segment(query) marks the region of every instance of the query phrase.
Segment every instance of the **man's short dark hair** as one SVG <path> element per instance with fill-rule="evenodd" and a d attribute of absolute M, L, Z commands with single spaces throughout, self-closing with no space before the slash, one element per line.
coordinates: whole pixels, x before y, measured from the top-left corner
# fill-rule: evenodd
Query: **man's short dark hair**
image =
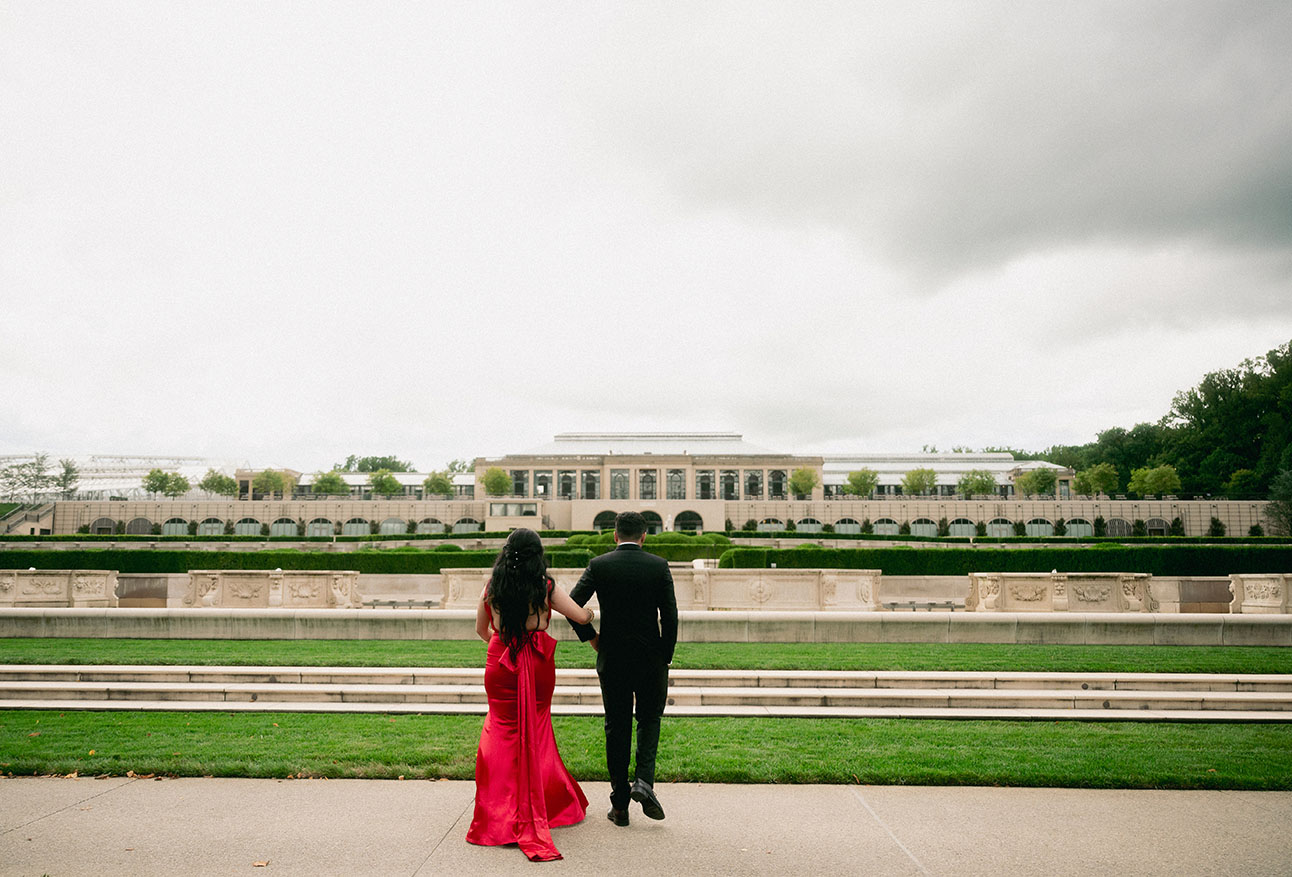
<path fill-rule="evenodd" d="M 646 531 L 647 527 L 645 519 L 641 513 L 633 511 L 628 511 L 617 514 L 615 521 L 615 531 L 621 540 L 637 541 Z"/>

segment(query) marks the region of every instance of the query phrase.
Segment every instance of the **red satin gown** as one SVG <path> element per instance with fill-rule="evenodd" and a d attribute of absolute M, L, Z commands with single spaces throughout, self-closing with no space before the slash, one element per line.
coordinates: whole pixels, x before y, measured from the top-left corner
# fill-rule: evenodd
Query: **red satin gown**
<path fill-rule="evenodd" d="M 495 631 L 489 642 L 485 674 L 485 686 L 489 705 L 478 748 L 474 816 L 466 838 L 468 842 L 481 845 L 516 844 L 533 861 L 562 859 L 551 837 L 550 828 L 576 824 L 584 819 L 588 801 L 560 758 L 552 727 L 550 709 L 555 680 L 554 656 L 556 641 L 547 633 L 545 622 L 542 628 L 531 632 L 514 659 Z M 550 583 L 547 621 L 550 621 Z"/>

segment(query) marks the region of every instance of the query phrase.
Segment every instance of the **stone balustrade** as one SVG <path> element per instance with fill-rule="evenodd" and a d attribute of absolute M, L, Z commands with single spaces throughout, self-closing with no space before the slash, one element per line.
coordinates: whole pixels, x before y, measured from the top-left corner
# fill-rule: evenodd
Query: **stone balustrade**
<path fill-rule="evenodd" d="M 973 611 L 1046 612 L 1157 612 L 1158 605 L 1150 590 L 1151 575 L 1142 573 L 1052 573 L 971 573 L 969 594 L 966 600 L 966 610 Z"/>
<path fill-rule="evenodd" d="M 116 606 L 117 571 L 111 570 L 0 570 L 0 607 L 70 607 L 103 608 Z"/>
<path fill-rule="evenodd" d="M 356 571 L 254 570 L 194 570 L 189 572 L 189 585 L 182 602 L 185 607 L 222 608 L 362 608 L 362 602 L 357 585 L 360 573 Z"/>
<path fill-rule="evenodd" d="M 1284 574 L 1230 574 L 1230 589 L 1233 597 L 1230 608 L 1231 614 L 1286 614 L 1289 610 L 1288 585 L 1292 575 Z"/>
<path fill-rule="evenodd" d="M 861 611 L 878 609 L 879 570 L 817 569 L 699 569 L 678 567 L 671 569 L 678 608 L 684 610 L 822 610 L 835 609 Z M 445 569 L 441 571 L 444 596 L 442 608 L 466 609 L 475 607 L 491 570 L 477 569 Z M 553 568 L 548 571 L 557 584 L 568 592 L 577 582 L 584 570 Z"/>

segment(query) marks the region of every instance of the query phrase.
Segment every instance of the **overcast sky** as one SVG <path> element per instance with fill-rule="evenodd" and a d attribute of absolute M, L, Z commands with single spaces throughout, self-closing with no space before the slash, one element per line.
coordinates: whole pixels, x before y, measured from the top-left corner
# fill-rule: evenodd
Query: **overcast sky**
<path fill-rule="evenodd" d="M 1177 391 L 1292 338 L 1292 2 L 1086 2 L 531 4 L 3 2 L 0 19 L 0 452 L 193 454 L 314 471 L 352 454 L 396 454 L 426 471 L 454 458 L 522 451 L 566 430 L 729 430 L 777 450 L 879 452 L 1003 444 L 1032 448 L 1090 441 L 1103 428 L 1159 419 Z"/>

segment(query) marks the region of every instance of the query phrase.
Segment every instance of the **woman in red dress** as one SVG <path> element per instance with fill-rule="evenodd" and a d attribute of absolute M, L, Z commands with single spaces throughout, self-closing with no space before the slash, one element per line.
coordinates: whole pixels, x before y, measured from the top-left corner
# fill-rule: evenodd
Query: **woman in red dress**
<path fill-rule="evenodd" d="M 553 610 L 578 622 L 591 621 L 592 611 L 578 605 L 547 576 L 541 540 L 534 531 L 522 528 L 511 533 L 499 556 L 477 607 L 476 633 L 489 643 L 485 674 L 488 710 L 477 751 L 475 813 L 466 838 L 469 843 L 484 845 L 518 844 L 531 861 L 562 859 L 552 840 L 550 828 L 575 824 L 585 817 L 587 798 L 562 762 L 554 739 L 550 709 L 555 680 L 554 656 L 556 641 L 546 632 Z"/>

